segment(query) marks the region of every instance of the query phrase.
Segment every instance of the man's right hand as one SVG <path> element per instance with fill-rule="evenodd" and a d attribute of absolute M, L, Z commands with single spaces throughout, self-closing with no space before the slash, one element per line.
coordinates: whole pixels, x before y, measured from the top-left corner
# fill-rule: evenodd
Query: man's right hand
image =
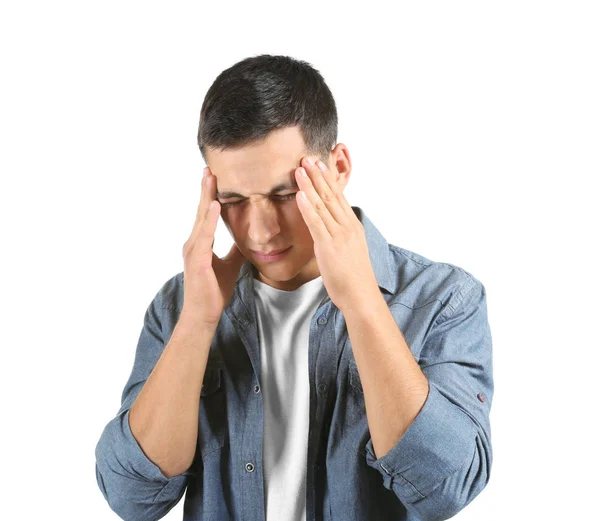
<path fill-rule="evenodd" d="M 182 315 L 190 316 L 193 320 L 211 327 L 216 327 L 225 307 L 229 305 L 238 275 L 245 258 L 234 243 L 226 256 L 222 260 L 213 251 L 214 237 L 221 206 L 216 199 L 216 179 L 212 174 L 209 167 L 205 167 L 202 182 L 201 196 L 194 225 L 190 236 L 183 246 L 184 270 L 184 300 Z"/>

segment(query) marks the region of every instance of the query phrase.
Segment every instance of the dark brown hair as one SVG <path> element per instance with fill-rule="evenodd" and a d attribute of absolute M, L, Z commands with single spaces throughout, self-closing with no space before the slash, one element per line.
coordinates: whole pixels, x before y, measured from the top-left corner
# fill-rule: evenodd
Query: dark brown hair
<path fill-rule="evenodd" d="M 336 105 L 331 92 L 320 73 L 307 62 L 288 57 L 263 54 L 242 60 L 219 74 L 209 89 L 202 104 L 198 134 L 198 143 L 202 156 L 206 162 L 206 148 L 213 148 L 222 150 L 239 148 L 264 139 L 273 130 L 298 125 L 305 142 L 308 154 L 318 155 L 322 160 L 328 160 L 330 151 L 336 144 L 338 122 Z"/>

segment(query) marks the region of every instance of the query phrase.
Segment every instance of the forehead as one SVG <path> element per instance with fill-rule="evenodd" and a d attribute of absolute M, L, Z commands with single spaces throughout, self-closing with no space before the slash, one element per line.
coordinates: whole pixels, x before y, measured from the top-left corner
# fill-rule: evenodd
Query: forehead
<path fill-rule="evenodd" d="M 300 166 L 300 159 L 307 153 L 304 141 L 298 127 L 289 127 L 271 132 L 264 140 L 237 149 L 220 151 L 216 149 L 207 149 L 206 154 L 207 162 L 217 181 L 217 192 L 234 191 L 247 195 L 256 193 L 265 194 L 271 190 L 275 185 L 288 181 L 295 181 L 294 176 L 295 169 Z"/>

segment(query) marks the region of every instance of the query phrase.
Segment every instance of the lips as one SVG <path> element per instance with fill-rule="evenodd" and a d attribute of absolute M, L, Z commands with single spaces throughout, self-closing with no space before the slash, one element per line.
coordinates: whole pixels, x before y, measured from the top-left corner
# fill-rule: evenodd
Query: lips
<path fill-rule="evenodd" d="M 276 250 L 273 250 L 269 252 L 264 252 L 256 250 L 251 250 L 258 254 L 264 256 L 273 256 L 278 254 L 288 249 L 289 247 L 280 249 Z"/>

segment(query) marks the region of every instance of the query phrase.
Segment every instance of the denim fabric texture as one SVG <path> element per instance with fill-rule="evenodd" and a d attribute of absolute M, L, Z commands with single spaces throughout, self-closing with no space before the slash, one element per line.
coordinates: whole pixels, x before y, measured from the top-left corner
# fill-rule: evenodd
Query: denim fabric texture
<path fill-rule="evenodd" d="M 359 207 L 352 208 L 365 229 L 370 259 L 380 291 L 417 362 L 429 381 L 429 394 L 419 414 L 403 436 L 389 452 L 377 460 L 370 437 L 361 382 L 343 314 L 326 295 L 310 322 L 309 345 L 310 419 L 306 487 L 307 521 L 429 521 L 449 519 L 474 499 L 488 483 L 493 459 L 489 415 L 493 396 L 492 345 L 484 285 L 468 272 L 452 264 L 435 262 L 387 242 Z M 130 376 L 124 387 L 120 409 L 104 429 L 95 448 L 97 483 L 111 509 L 126 521 L 152 521 L 164 517 L 184 495 L 184 521 L 265 521 L 262 457 L 263 405 L 259 379 L 261 365 L 251 263 L 244 261 L 230 305 L 223 312 L 211 346 L 199 406 L 199 432 L 196 458 L 188 471 L 168 479 L 140 448 L 129 427 L 129 410 L 169 340 L 183 305 L 183 271 L 166 281 L 147 308 Z"/>

